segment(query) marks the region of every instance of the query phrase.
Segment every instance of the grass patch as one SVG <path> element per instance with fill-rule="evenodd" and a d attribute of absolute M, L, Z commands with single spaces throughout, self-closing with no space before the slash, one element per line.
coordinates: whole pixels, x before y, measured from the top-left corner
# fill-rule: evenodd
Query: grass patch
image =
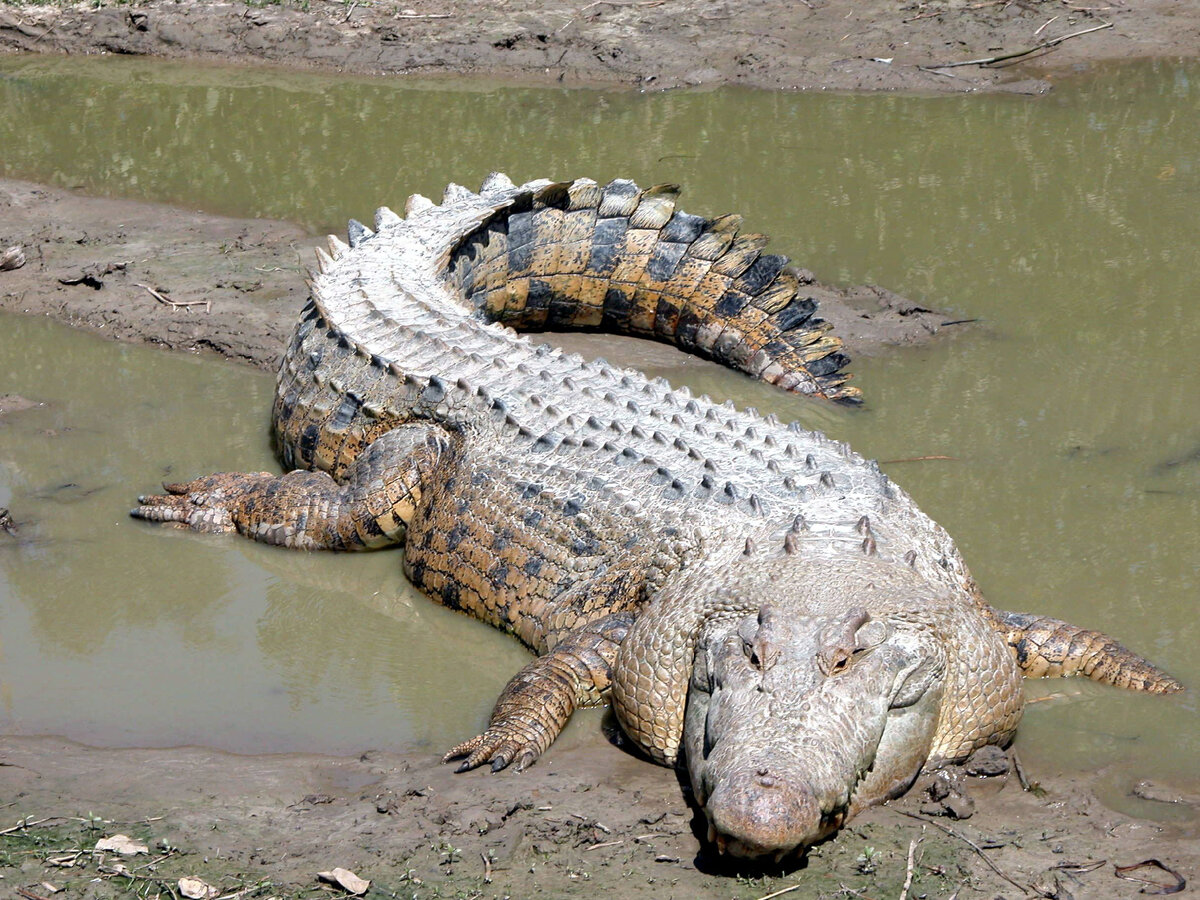
<path fill-rule="evenodd" d="M 180 878 L 198 878 L 214 888 L 209 900 L 250 900 L 273 897 L 283 900 L 300 900 L 328 893 L 317 885 L 301 888 L 283 886 L 220 869 L 195 853 L 168 844 L 164 839 L 155 837 L 153 823 L 115 823 L 91 815 L 22 820 L 0 829 L 0 883 L 15 892 L 7 895 L 15 899 L 87 897 L 91 900 L 114 898 L 137 898 L 141 900 L 181 900 Z M 146 852 L 127 856 L 95 849 L 99 840 L 120 833 L 146 846 Z"/>

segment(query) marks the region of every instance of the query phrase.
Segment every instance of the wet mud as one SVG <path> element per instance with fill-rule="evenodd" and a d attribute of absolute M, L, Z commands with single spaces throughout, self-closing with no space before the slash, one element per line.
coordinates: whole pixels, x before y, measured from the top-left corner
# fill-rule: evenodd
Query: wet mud
<path fill-rule="evenodd" d="M 650 90 L 731 83 L 759 88 L 957 92 L 1004 90 L 1036 93 L 1048 89 L 1057 74 L 1104 60 L 1195 55 L 1200 47 L 1200 7 L 1182 0 L 1147 0 L 1138 3 L 1068 4 L 1051 0 L 970 3 L 936 0 L 897 3 L 868 0 L 606 0 L 585 3 L 442 0 L 370 3 L 315 0 L 298 3 L 177 3 L 155 0 L 127 5 L 0 5 L 0 47 L 38 52 L 134 54 L 303 66 L 364 74 L 484 74 L 544 83 L 629 85 Z M 1010 56 L 992 66 L 956 64 Z M 1068 39 L 1029 53 L 1023 52 L 1061 38 Z"/>

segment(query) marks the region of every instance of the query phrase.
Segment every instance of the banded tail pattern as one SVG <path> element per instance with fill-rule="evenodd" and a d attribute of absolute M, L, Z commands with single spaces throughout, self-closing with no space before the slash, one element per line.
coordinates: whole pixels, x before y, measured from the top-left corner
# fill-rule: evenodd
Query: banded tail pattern
<path fill-rule="evenodd" d="M 519 193 L 482 226 L 466 235 L 449 259 L 446 278 L 482 318 L 524 331 L 589 330 L 657 339 L 791 391 L 822 396 L 845 403 L 861 403 L 861 390 L 846 384 L 850 376 L 842 370 L 849 361 L 840 338 L 828 333 L 832 326 L 817 316 L 817 302 L 800 294 L 801 282 L 785 256 L 762 253 L 768 239 L 761 234 L 741 233 L 742 217 L 730 214 L 710 219 L 677 210 L 678 185 L 659 185 L 642 190 L 631 180 L 616 180 L 604 186 L 585 178 L 571 182 L 542 184 Z M 497 174 L 484 183 L 483 192 L 512 188 L 511 182 Z"/>

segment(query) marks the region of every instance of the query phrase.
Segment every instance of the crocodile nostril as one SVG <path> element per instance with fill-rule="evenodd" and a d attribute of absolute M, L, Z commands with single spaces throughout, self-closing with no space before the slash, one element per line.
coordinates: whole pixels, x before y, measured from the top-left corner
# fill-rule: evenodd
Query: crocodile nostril
<path fill-rule="evenodd" d="M 775 778 L 771 776 L 769 770 L 765 767 L 759 767 L 756 771 L 757 780 L 760 786 L 769 788 L 775 786 Z"/>

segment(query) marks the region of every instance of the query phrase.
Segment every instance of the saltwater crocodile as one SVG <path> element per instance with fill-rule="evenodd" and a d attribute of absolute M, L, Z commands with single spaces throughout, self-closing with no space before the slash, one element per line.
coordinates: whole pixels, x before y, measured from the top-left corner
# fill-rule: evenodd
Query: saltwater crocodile
<path fill-rule="evenodd" d="M 577 706 L 612 699 L 623 728 L 652 760 L 671 766 L 684 757 L 717 848 L 741 856 L 781 855 L 812 844 L 862 808 L 905 791 L 919 772 L 1011 738 L 1023 708 L 1020 675 L 1085 673 L 1100 681 L 1157 692 L 1179 690 L 1178 683 L 1108 638 L 1045 617 L 1002 613 L 984 603 L 952 540 L 870 461 L 814 431 L 691 395 L 686 389 L 535 343 L 513 330 L 594 328 L 670 341 L 788 390 L 854 403 L 840 341 L 828 333 L 783 257 L 763 254 L 764 237 L 739 233 L 739 217 L 700 218 L 677 210 L 674 185 L 641 190 L 630 181 L 514 184 L 493 174 L 477 193 L 452 184 L 440 205 L 412 196 L 403 218 L 381 208 L 374 232 L 352 221 L 347 245 L 332 237 L 279 375 L 272 422 L 286 475 L 225 473 L 166 487 L 166 495 L 141 498 L 133 515 L 305 549 L 358 549 L 403 544 L 409 579 L 438 601 L 512 632 L 538 655 L 505 687 L 485 732 L 450 751 L 462 768 L 527 766 L 548 747 Z"/>

